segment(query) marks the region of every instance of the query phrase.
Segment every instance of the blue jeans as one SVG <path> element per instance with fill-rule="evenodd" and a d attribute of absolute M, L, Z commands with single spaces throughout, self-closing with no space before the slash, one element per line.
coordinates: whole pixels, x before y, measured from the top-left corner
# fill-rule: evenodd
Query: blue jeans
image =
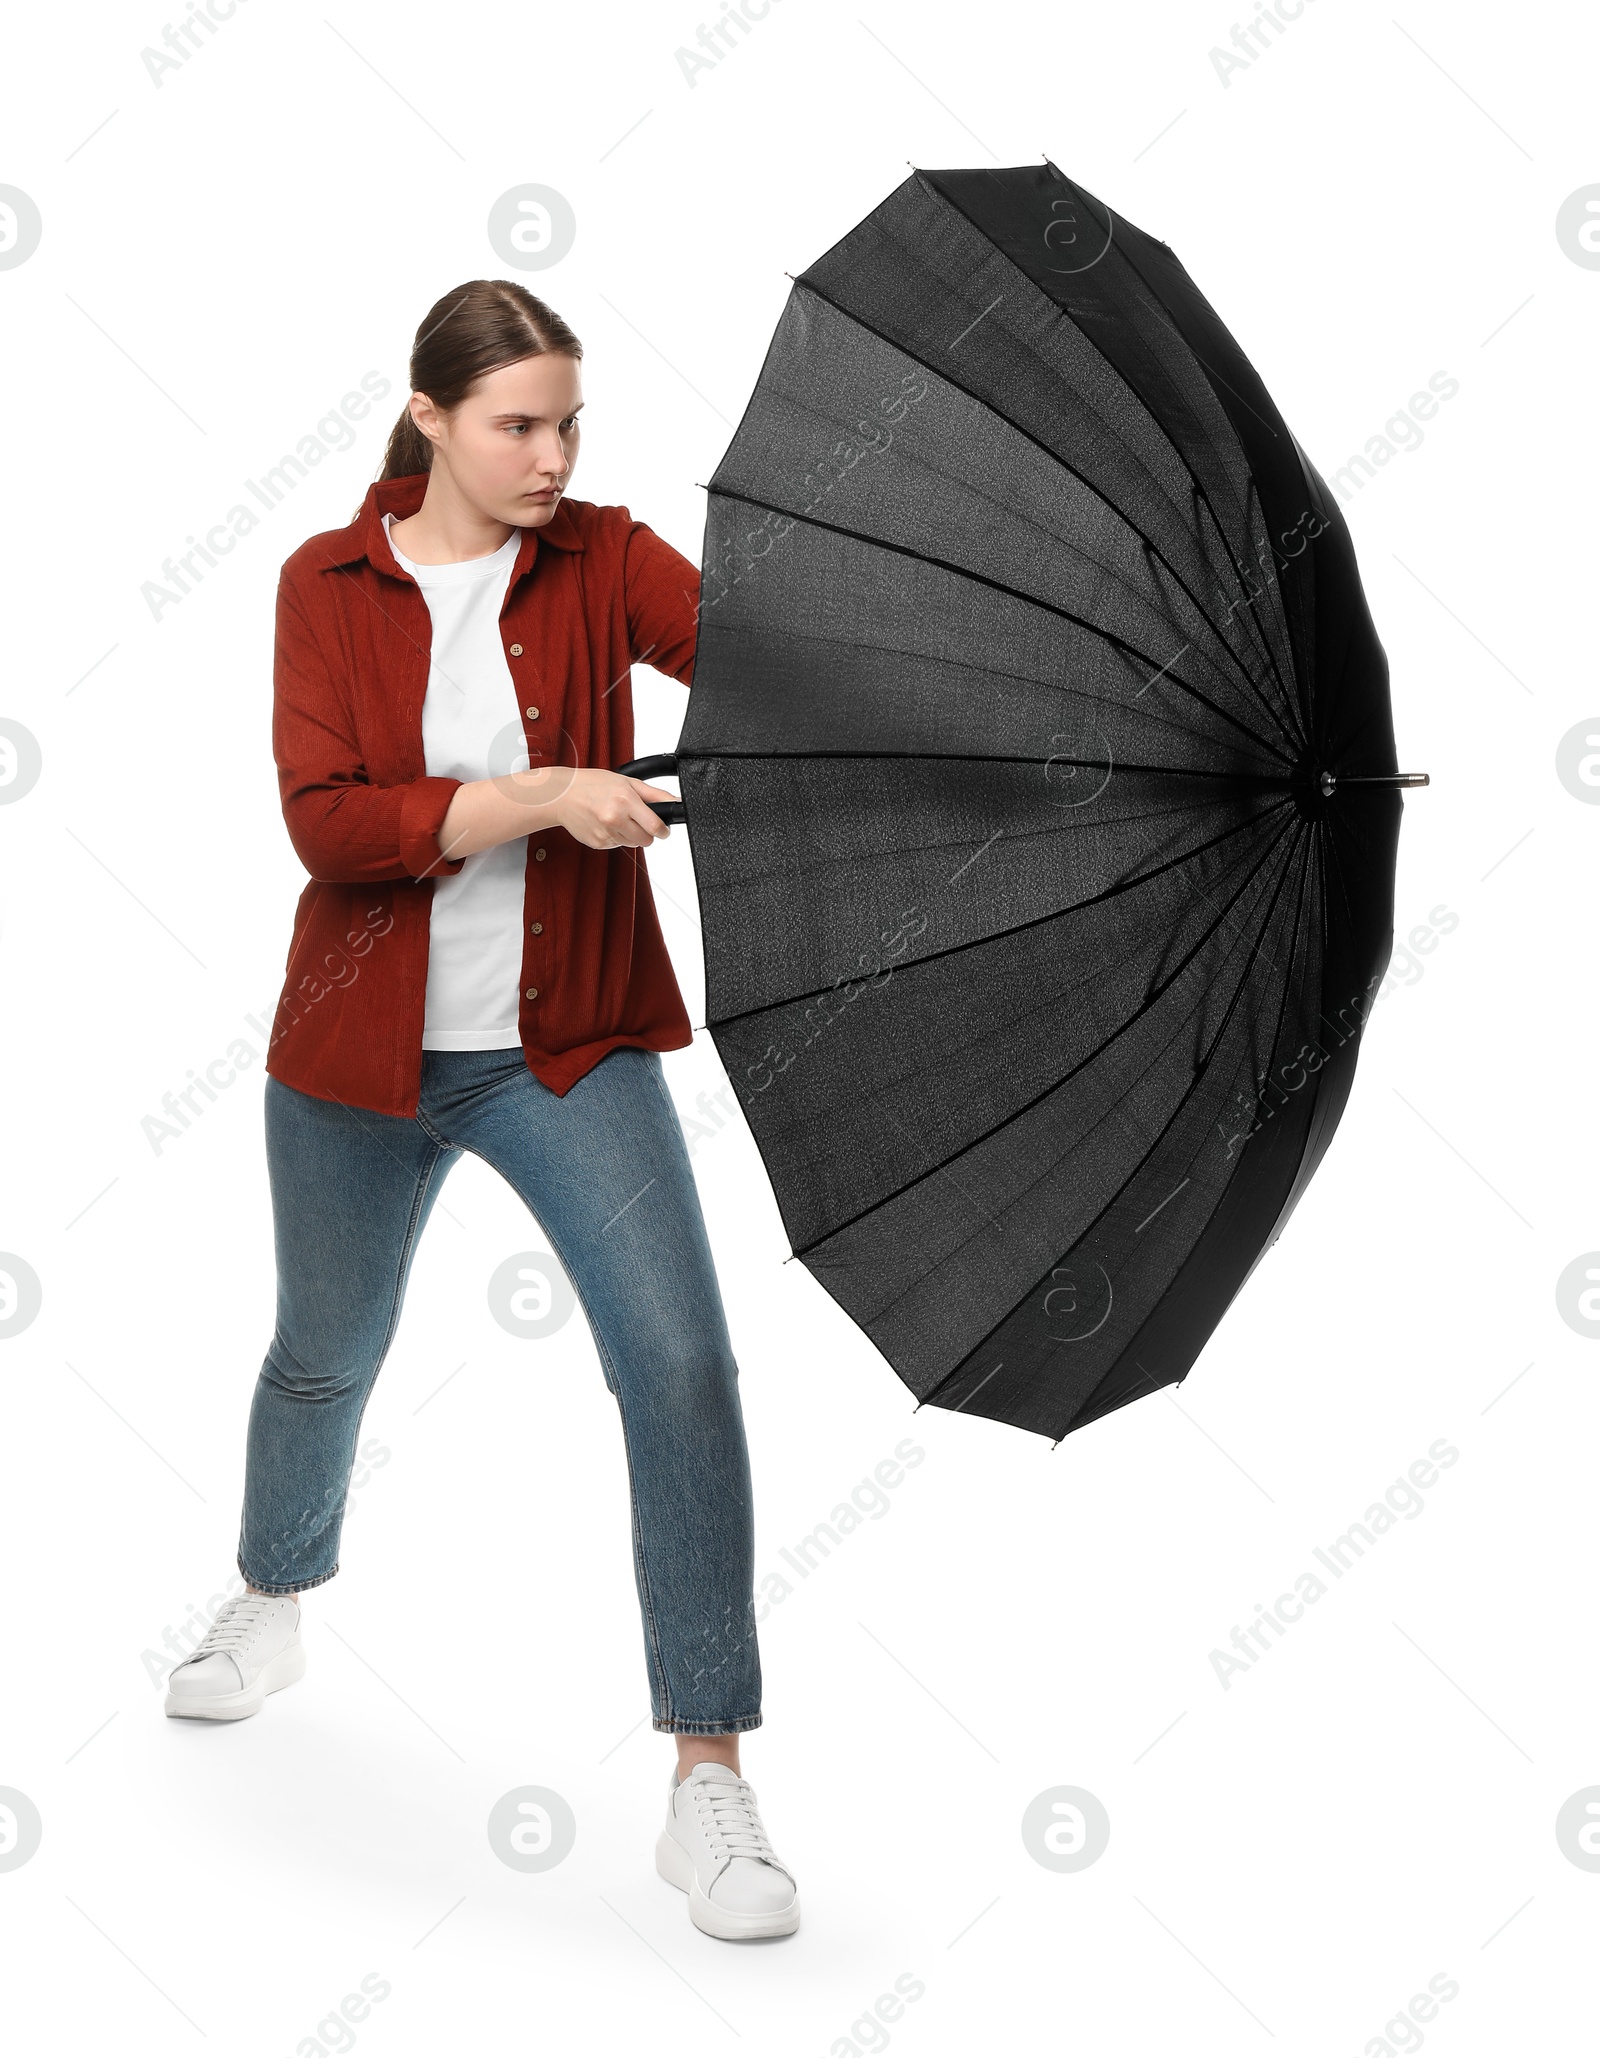
<path fill-rule="evenodd" d="M 335 1576 L 342 1520 L 365 1403 L 395 1332 L 416 1244 L 447 1173 L 465 1149 L 495 1167 L 532 1210 L 578 1294 L 621 1417 L 630 1481 L 635 1566 L 655 1730 L 708 1735 L 759 1727 L 761 1679 L 753 1605 L 754 1539 L 750 1475 L 735 1362 L 686 1142 L 657 1053 L 622 1045 L 559 1097 L 530 1072 L 521 1050 L 424 1051 L 418 1114 L 401 1118 L 310 1096 L 268 1075 L 264 1105 L 277 1267 L 277 1324 L 251 1404 L 238 1569 L 264 1592 L 303 1592 Z"/>

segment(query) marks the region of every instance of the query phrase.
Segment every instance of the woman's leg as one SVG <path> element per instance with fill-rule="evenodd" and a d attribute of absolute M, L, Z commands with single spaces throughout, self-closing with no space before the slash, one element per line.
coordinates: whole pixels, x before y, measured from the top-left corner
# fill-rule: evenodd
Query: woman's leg
<path fill-rule="evenodd" d="M 414 1249 L 445 1175 L 458 1156 L 417 1122 L 313 1097 L 268 1076 L 265 1093 L 266 1133 L 277 1267 L 276 1330 L 258 1378 L 250 1416 L 238 1566 L 249 1585 L 260 1593 L 291 1595 L 322 1583 L 336 1574 L 342 1519 L 362 1413 L 398 1321 Z"/>
<path fill-rule="evenodd" d="M 750 1475 L 735 1361 L 684 1135 L 655 1053 L 625 1046 L 613 1051 L 561 1097 L 530 1072 L 520 1051 L 448 1054 L 449 1084 L 428 1091 L 423 1112 L 442 1137 L 485 1158 L 514 1186 L 539 1221 L 581 1299 L 622 1421 L 630 1479 L 636 1582 L 642 1616 L 654 1728 L 682 1736 L 681 1763 L 710 1757 L 737 1767 L 737 1735 L 760 1724 L 761 1675 L 753 1610 L 754 1538 Z"/>

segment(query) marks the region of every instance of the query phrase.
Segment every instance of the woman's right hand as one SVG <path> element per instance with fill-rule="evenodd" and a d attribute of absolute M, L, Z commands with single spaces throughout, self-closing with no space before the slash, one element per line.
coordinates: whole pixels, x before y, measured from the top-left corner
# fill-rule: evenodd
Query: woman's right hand
<path fill-rule="evenodd" d="M 640 847 L 670 835 L 670 828 L 648 805 L 649 800 L 676 801 L 679 795 L 642 780 L 598 767 L 568 768 L 569 783 L 552 808 L 557 821 L 577 840 L 593 848 Z"/>
<path fill-rule="evenodd" d="M 649 800 L 671 801 L 679 798 L 670 791 L 606 769 L 557 765 L 463 782 L 454 793 L 435 837 L 444 859 L 462 859 L 478 851 L 555 827 L 564 827 L 577 840 L 596 849 L 645 845 L 670 833 L 669 826 L 647 806 Z"/>

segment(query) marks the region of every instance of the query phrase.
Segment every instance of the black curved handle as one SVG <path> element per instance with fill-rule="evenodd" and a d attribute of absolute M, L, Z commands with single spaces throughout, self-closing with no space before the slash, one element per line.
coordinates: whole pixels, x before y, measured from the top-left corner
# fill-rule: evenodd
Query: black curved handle
<path fill-rule="evenodd" d="M 622 775 L 653 782 L 664 774 L 677 775 L 677 754 L 669 753 L 649 756 L 629 761 L 616 769 Z M 665 802 L 645 801 L 646 805 L 664 822 L 670 824 L 687 822 L 683 801 Z"/>

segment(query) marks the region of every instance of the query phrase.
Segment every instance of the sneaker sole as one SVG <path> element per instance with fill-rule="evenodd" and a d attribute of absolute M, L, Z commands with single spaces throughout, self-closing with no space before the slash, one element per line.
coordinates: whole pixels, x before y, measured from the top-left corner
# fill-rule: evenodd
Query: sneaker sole
<path fill-rule="evenodd" d="M 791 1934 L 799 1927 L 800 1915 L 798 1896 L 784 1909 L 746 1913 L 726 1910 L 709 1900 L 701 1887 L 690 1855 L 665 1829 L 659 1835 L 656 1848 L 656 1869 L 661 1877 L 688 1894 L 690 1919 L 702 1932 L 723 1940 L 742 1940 Z"/>
<path fill-rule="evenodd" d="M 227 1721 L 241 1719 L 259 1712 L 267 1694 L 281 1689 L 299 1680 L 305 1673 L 304 1648 L 297 1642 L 274 1657 L 265 1664 L 253 1685 L 230 1694 L 207 1697 L 180 1696 L 170 1691 L 166 1694 L 165 1709 L 167 1716 Z"/>

